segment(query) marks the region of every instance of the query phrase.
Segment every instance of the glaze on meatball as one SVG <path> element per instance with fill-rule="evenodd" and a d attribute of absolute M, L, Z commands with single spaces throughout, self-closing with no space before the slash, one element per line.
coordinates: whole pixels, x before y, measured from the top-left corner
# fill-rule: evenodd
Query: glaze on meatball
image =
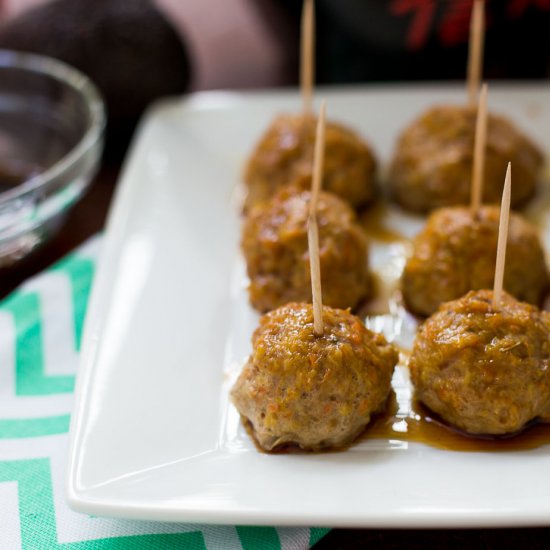
<path fill-rule="evenodd" d="M 491 287 L 494 279 L 500 210 L 495 206 L 483 206 L 475 218 L 468 207 L 443 208 L 432 213 L 423 231 L 415 238 L 413 255 L 407 260 L 402 277 L 402 290 L 405 303 L 410 310 L 418 315 L 427 316 L 434 312 L 442 303 L 456 299 L 470 291 Z M 544 253 L 536 229 L 518 215 L 511 213 L 510 217 L 504 283 L 505 289 L 518 299 L 539 306 L 548 287 L 549 280 Z"/>
<path fill-rule="evenodd" d="M 316 124 L 316 118 L 299 115 L 282 115 L 277 117 L 258 143 L 245 169 L 245 181 L 248 192 L 245 210 L 269 198 L 283 186 L 296 182 L 301 182 L 307 185 L 312 169 Z M 374 197 L 376 164 L 374 156 L 369 146 L 354 132 L 340 124 L 327 121 L 325 135 L 325 144 L 324 167 L 322 187 L 348 201 L 354 208 L 366 204 Z"/>
<path fill-rule="evenodd" d="M 245 220 L 242 241 L 242 248 L 247 264 L 247 270 L 250 281 L 249 296 L 252 306 L 260 312 L 268 311 L 292 301 L 311 301 L 311 282 L 307 232 L 310 192 L 292 188 L 284 188 L 269 201 L 254 208 Z M 368 254 L 366 237 L 356 218 L 354 211 L 343 201 L 330 193 L 320 192 L 317 211 L 323 302 L 327 305 L 344 308 L 353 307 L 370 294 L 371 282 L 368 270 Z"/>
<path fill-rule="evenodd" d="M 489 434 L 494 435 L 513 434 L 535 419 L 549 420 L 550 388 L 550 333 L 547 316 L 531 305 L 516 300 L 505 292 L 498 307 L 492 307 L 492 290 L 471 291 L 460 299 L 445 304 L 421 326 L 416 338 L 409 366 L 416 397 L 449 424 L 471 434 Z"/>
<path fill-rule="evenodd" d="M 436 208 L 469 203 L 472 172 L 476 111 L 467 106 L 438 106 L 430 109 L 408 127 L 400 136 L 390 171 L 389 181 L 391 192 L 395 200 L 406 209 L 417 212 L 426 212 Z M 512 190 L 511 205 L 516 206 L 527 201 L 534 193 L 543 162 L 543 156 L 536 146 L 509 121 L 501 116 L 489 115 L 488 120 L 483 199 L 485 203 L 497 203 L 501 200 L 505 171 L 509 161 L 513 166 L 515 186 Z"/>
<path fill-rule="evenodd" d="M 373 414 L 383 409 L 391 388 L 390 384 L 398 353 L 381 335 L 368 330 L 360 320 L 349 312 L 323 306 L 324 335 L 319 337 L 314 334 L 312 305 L 308 304 L 290 303 L 263 316 L 252 338 L 253 351 L 231 392 L 232 401 L 245 421 L 249 422 L 258 445 L 268 451 L 287 445 L 295 445 L 305 450 L 316 451 L 349 444 L 365 429 Z"/>

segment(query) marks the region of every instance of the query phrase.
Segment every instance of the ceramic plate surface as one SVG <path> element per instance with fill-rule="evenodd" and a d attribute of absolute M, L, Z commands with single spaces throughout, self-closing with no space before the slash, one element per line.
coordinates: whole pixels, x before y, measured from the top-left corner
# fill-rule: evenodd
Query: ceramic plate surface
<path fill-rule="evenodd" d="M 255 93 L 210 93 L 158 103 L 147 115 L 125 168 L 111 212 L 88 315 L 71 432 L 72 441 L 68 482 L 68 500 L 74 509 L 91 514 L 155 520 L 243 524 L 384 527 L 421 527 L 550 525 L 550 446 L 523 452 L 475 453 L 443 451 L 423 445 L 390 440 L 364 441 L 342 453 L 269 455 L 258 452 L 240 425 L 238 415 L 227 400 L 228 390 L 250 349 L 250 337 L 259 317 L 247 306 L 244 270 L 238 247 L 241 224 L 237 197 L 243 162 L 275 113 L 300 109 L 297 93 Z M 383 163 L 387 163 L 397 135 L 421 110 L 435 102 L 463 102 L 463 87 L 319 89 L 316 97 L 328 99 L 328 115 L 354 127 L 371 142 Z M 550 88 L 539 86 L 493 86 L 490 92 L 490 109 L 506 113 L 546 149 L 550 146 Z M 391 258 L 401 256 L 395 245 L 374 244 L 372 256 L 374 270 L 398 269 Z M 412 237 L 422 225 L 422 221 L 390 209 L 386 225 Z M 543 214 L 538 219 L 547 247 L 550 243 L 550 225 Z M 395 382 L 407 388 L 406 372 L 400 372 Z M 530 208 L 536 210 L 545 201 L 544 192 Z"/>

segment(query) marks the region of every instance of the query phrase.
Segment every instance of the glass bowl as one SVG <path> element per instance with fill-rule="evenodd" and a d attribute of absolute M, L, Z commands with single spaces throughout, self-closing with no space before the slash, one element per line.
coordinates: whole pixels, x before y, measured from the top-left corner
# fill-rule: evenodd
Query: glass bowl
<path fill-rule="evenodd" d="M 0 50 L 0 267 L 6 267 L 18 261 L 52 236 L 61 225 L 68 211 L 86 191 L 98 169 L 103 146 L 103 136 L 105 124 L 105 109 L 100 95 L 94 84 L 80 72 L 59 61 L 38 55 Z"/>

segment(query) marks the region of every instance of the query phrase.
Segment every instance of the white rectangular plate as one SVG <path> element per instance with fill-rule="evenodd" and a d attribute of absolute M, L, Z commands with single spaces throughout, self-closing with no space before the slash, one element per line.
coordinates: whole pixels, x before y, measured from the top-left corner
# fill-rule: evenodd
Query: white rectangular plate
<path fill-rule="evenodd" d="M 296 92 L 251 94 L 211 93 L 162 102 L 149 112 L 126 166 L 111 212 L 87 321 L 74 417 L 67 494 L 72 508 L 89 514 L 169 521 L 284 525 L 416 527 L 550 525 L 550 448 L 508 453 L 459 453 L 395 441 L 367 441 L 341 453 L 273 455 L 259 453 L 240 426 L 236 412 L 226 401 L 229 387 L 250 348 L 249 340 L 258 318 L 247 306 L 238 247 L 240 223 L 234 192 L 238 187 L 242 166 L 253 145 L 276 113 L 300 108 Z M 387 162 L 397 135 L 421 110 L 435 102 L 463 102 L 463 87 L 371 87 L 319 90 L 316 96 L 328 99 L 328 115 L 355 128 L 370 140 L 383 163 Z M 490 93 L 490 109 L 508 114 L 544 147 L 550 145 L 550 88 L 539 86 L 494 86 Z M 413 235 L 420 226 L 418 221 L 392 213 L 388 222 Z M 384 269 L 383 254 L 375 254 L 378 269 Z M 548 225 L 541 226 L 548 247 Z"/>

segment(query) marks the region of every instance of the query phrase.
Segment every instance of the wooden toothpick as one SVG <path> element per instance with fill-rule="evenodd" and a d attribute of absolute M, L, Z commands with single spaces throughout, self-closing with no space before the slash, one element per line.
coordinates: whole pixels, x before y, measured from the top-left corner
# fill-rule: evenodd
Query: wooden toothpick
<path fill-rule="evenodd" d="M 304 115 L 312 115 L 312 94 L 314 78 L 314 48 L 315 44 L 314 11 L 314 4 L 313 0 L 304 0 L 302 13 L 301 30 L 301 62 L 300 71 L 301 89 Z"/>
<path fill-rule="evenodd" d="M 487 84 L 483 84 L 479 99 L 476 124 L 474 151 L 471 192 L 471 209 L 473 217 L 477 217 L 482 200 L 483 179 L 484 171 L 486 143 L 487 125 L 487 93 L 488 91 Z"/>
<path fill-rule="evenodd" d="M 504 272 L 509 220 L 511 193 L 511 163 L 508 163 L 506 174 L 501 206 L 498 238 L 495 274 L 492 304 L 496 308 L 499 304 L 502 296 Z"/>
<path fill-rule="evenodd" d="M 484 18 L 485 4 L 484 0 L 474 0 L 471 18 L 470 29 L 469 50 L 468 67 L 467 72 L 468 102 L 471 107 L 475 106 L 481 78 L 484 40 L 485 16 Z"/>
<path fill-rule="evenodd" d="M 322 295 L 319 250 L 318 226 L 317 223 L 317 205 L 323 171 L 324 150 L 325 142 L 325 128 L 326 104 L 324 101 L 321 105 L 317 127 L 316 135 L 312 182 L 308 221 L 308 241 L 312 290 L 313 315 L 314 319 L 314 333 L 319 336 L 323 334 L 324 330 L 322 311 Z"/>

